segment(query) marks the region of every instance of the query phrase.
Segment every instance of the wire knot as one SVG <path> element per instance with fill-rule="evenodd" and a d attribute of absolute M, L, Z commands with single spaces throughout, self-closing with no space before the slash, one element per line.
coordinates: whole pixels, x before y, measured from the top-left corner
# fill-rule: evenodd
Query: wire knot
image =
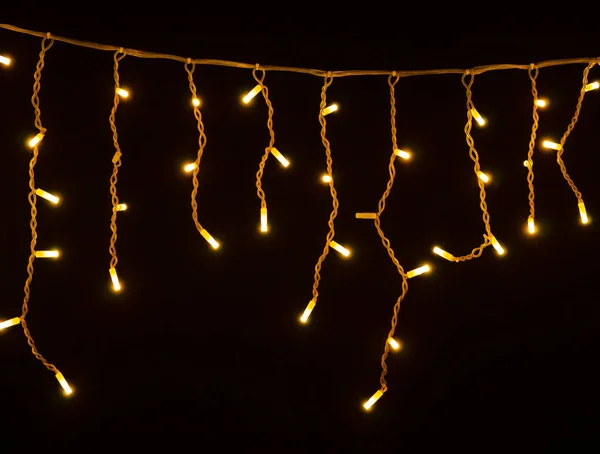
<path fill-rule="evenodd" d="M 123 47 L 120 47 L 119 49 L 119 53 L 120 53 L 125 55 L 126 53 Z"/>
<path fill-rule="evenodd" d="M 392 72 L 392 76 L 395 77 L 396 77 L 397 73 L 395 70 L 393 71 Z"/>
<path fill-rule="evenodd" d="M 255 64 L 255 69 L 258 70 L 262 69 L 260 68 L 260 64 L 258 63 Z"/>
<path fill-rule="evenodd" d="M 471 71 L 470 69 L 466 69 L 464 73 L 465 76 L 467 76 L 471 75 Z"/>
<path fill-rule="evenodd" d="M 332 71 L 327 71 L 327 77 L 330 78 L 332 77 Z"/>
<path fill-rule="evenodd" d="M 530 69 L 533 70 L 537 67 L 536 66 L 535 63 L 531 63 L 530 65 Z"/>
<path fill-rule="evenodd" d="M 46 35 L 46 39 L 51 39 L 51 35 L 52 36 L 50 32 L 47 32 Z"/>
<path fill-rule="evenodd" d="M 191 64 L 192 60 L 192 59 L 188 57 L 187 59 L 187 63 L 188 65 Z"/>

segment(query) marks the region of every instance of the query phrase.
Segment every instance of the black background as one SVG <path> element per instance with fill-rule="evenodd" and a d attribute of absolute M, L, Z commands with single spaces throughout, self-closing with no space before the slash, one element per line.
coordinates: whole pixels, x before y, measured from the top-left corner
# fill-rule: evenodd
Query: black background
<path fill-rule="evenodd" d="M 258 441 L 265 451 L 368 452 L 381 445 L 399 450 L 417 442 L 420 447 L 441 443 L 450 449 L 483 439 L 476 452 L 490 452 L 505 440 L 524 452 L 556 448 L 579 453 L 598 445 L 597 353 L 598 308 L 597 283 L 599 244 L 594 216 L 599 210 L 597 117 L 600 113 L 600 91 L 587 94 L 579 122 L 567 143 L 564 161 L 584 197 L 592 224 L 580 226 L 576 200 L 560 173 L 552 152 L 535 151 L 538 235 L 532 238 L 523 233 L 528 213 L 526 174 L 524 166 L 532 121 L 530 85 L 526 70 L 491 72 L 474 78 L 473 99 L 489 126 L 473 130 L 483 169 L 494 177 L 487 189 L 493 231 L 508 251 L 500 258 L 489 247 L 478 260 L 455 265 L 430 254 L 434 243 L 459 256 L 479 245 L 483 232 L 476 183 L 464 138 L 465 94 L 458 75 L 402 78 L 397 86 L 398 143 L 416 154 L 410 163 L 397 162 L 398 176 L 381 224 L 406 270 L 430 262 L 435 272 L 413 279 L 402 307 L 397 335 L 406 348 L 389 358 L 388 393 L 366 414 L 360 405 L 379 387 L 380 359 L 401 281 L 370 221 L 354 219 L 355 211 L 374 211 L 387 182 L 387 165 L 391 151 L 388 84 L 385 76 L 336 78 L 326 95 L 342 109 L 326 118 L 341 206 L 336 225 L 336 239 L 354 252 L 348 261 L 332 251 L 323 266 L 319 302 L 306 327 L 297 320 L 310 298 L 314 266 L 324 244 L 331 201 L 327 187 L 318 180 L 326 165 L 318 118 L 322 78 L 270 71 L 265 78 L 275 110 L 276 146 L 293 164 L 286 170 L 270 157 L 264 176 L 271 230 L 265 237 L 258 233 L 260 205 L 254 187 L 255 172 L 268 140 L 266 105 L 259 97 L 248 107 L 238 99 L 256 84 L 249 70 L 200 65 L 195 73 L 208 141 L 200 169 L 199 218 L 223 247 L 214 252 L 195 230 L 189 212 L 190 177 L 180 171 L 183 163 L 195 159 L 197 135 L 183 63 L 127 57 L 121 62 L 121 84 L 131 89 L 131 98 L 118 107 L 117 124 L 123 157 L 117 192 L 130 209 L 118 217 L 119 272 L 125 291 L 117 296 L 109 290 L 109 181 L 113 151 L 108 119 L 112 103 L 112 53 L 79 48 L 57 42 L 47 53 L 40 97 L 43 123 L 47 130 L 36 171 L 37 185 L 64 198 L 57 208 L 39 200 L 39 249 L 60 248 L 61 260 L 37 260 L 28 322 L 41 352 L 62 371 L 76 392 L 66 399 L 51 373 L 33 358 L 18 326 L 0 335 L 3 452 L 18 452 L 30 445 L 69 446 L 68 452 L 88 452 L 103 439 L 117 452 L 127 438 L 141 450 L 164 441 L 210 452 L 229 452 Z M 429 69 L 598 56 L 591 32 L 508 24 L 496 27 L 474 27 L 463 17 L 433 23 L 420 17 L 398 26 L 392 16 L 305 21 L 290 16 L 277 22 L 247 5 L 246 17 L 195 15 L 185 10 L 164 20 L 127 18 L 16 16 L 6 23 L 75 38 L 185 56 L 328 69 Z M 12 54 L 14 66 L 0 69 L 0 178 L 3 197 L 0 320 L 19 315 L 29 242 L 26 138 L 35 133 L 30 96 L 41 39 L 0 30 L 0 54 Z M 541 113 L 539 137 L 559 140 L 573 114 L 585 64 L 543 69 L 538 78 L 539 93 L 551 101 Z M 600 76 L 594 67 L 589 80 Z"/>

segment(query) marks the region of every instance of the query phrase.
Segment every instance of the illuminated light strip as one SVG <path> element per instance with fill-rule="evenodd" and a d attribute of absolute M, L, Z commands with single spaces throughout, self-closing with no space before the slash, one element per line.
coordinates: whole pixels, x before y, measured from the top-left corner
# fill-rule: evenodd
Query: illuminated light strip
<path fill-rule="evenodd" d="M 409 152 L 404 150 L 399 149 L 395 149 L 394 152 L 397 156 L 404 160 L 410 160 L 412 156 L 413 155 Z"/>
<path fill-rule="evenodd" d="M 330 114 L 339 110 L 339 108 L 338 104 L 333 104 L 323 109 L 323 116 L 326 116 Z"/>
<path fill-rule="evenodd" d="M 36 258 L 56 258 L 60 255 L 58 250 L 41 250 L 39 251 L 35 251 L 35 254 Z"/>
<path fill-rule="evenodd" d="M 261 84 L 257 85 L 242 98 L 242 102 L 247 105 L 257 94 L 261 92 Z"/>
<path fill-rule="evenodd" d="M 312 299 L 308 304 L 301 317 L 300 318 L 300 322 L 302 323 L 306 323 L 316 304 L 316 300 Z"/>
<path fill-rule="evenodd" d="M 271 149 L 271 153 L 283 166 L 284 167 L 288 167 L 290 163 L 289 162 L 276 148 L 272 147 Z"/>
<path fill-rule="evenodd" d="M 206 229 L 201 229 L 200 232 L 201 236 L 203 236 L 206 241 L 215 249 L 218 249 L 221 245 L 210 235 Z"/>
<path fill-rule="evenodd" d="M 49 201 L 54 204 L 58 204 L 60 200 L 59 197 L 58 197 L 43 190 L 38 188 L 37 190 L 36 188 L 36 195 Z"/>
<path fill-rule="evenodd" d="M 382 397 L 384 392 L 380 389 L 367 401 L 363 404 L 363 408 L 368 411 L 369 411 L 374 404 Z"/>
<path fill-rule="evenodd" d="M 62 373 L 58 372 L 57 372 L 55 376 L 59 383 L 63 389 L 65 394 L 70 396 L 73 392 L 73 391 L 69 384 L 64 377 Z"/>
<path fill-rule="evenodd" d="M 376 219 L 377 217 L 377 213 L 367 212 L 360 212 L 355 214 L 356 219 Z"/>
<path fill-rule="evenodd" d="M 431 271 L 431 267 L 427 264 L 425 264 L 425 265 L 409 271 L 406 274 L 408 279 Z"/>
<path fill-rule="evenodd" d="M 486 123 L 486 121 L 474 107 L 471 110 L 471 114 L 474 119 L 475 119 L 479 126 L 484 126 Z"/>
<path fill-rule="evenodd" d="M 436 247 L 433 248 L 433 252 L 436 254 L 449 261 L 455 262 L 456 258 L 451 254 L 444 250 L 436 246 Z"/>
<path fill-rule="evenodd" d="M 117 273 L 115 268 L 110 268 L 109 270 L 109 274 L 111 279 L 114 291 L 120 291 L 122 287 L 121 286 Z"/>
<path fill-rule="evenodd" d="M 332 240 L 330 243 L 330 247 L 334 249 L 341 254 L 346 257 L 350 256 L 351 252 L 346 248 L 341 245 L 335 241 Z"/>
<path fill-rule="evenodd" d="M 16 317 L 11 319 L 10 319 L 0 322 L 0 331 L 13 326 L 17 325 L 21 322 L 21 318 L 20 317 Z"/>

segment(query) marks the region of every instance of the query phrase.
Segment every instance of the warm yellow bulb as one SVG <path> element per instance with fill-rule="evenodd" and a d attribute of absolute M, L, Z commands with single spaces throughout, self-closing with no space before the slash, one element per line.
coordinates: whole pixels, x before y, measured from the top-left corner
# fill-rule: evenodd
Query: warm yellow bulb
<path fill-rule="evenodd" d="M 128 209 L 128 205 L 124 203 L 120 204 L 118 204 L 115 206 L 115 210 L 118 211 L 124 211 Z"/>
<path fill-rule="evenodd" d="M 35 254 L 36 258 L 55 258 L 59 257 L 59 251 L 57 250 L 46 250 L 42 251 L 36 251 Z"/>
<path fill-rule="evenodd" d="M 356 213 L 355 215 L 356 219 L 375 219 L 377 218 L 377 214 L 375 213 L 364 213 L 360 212 L 362 213 Z"/>
<path fill-rule="evenodd" d="M 477 175 L 478 175 L 479 179 L 483 181 L 484 183 L 488 183 L 490 180 L 491 179 L 489 175 L 481 171 L 479 171 Z"/>
<path fill-rule="evenodd" d="M 271 147 L 271 154 L 281 163 L 283 167 L 288 167 L 290 163 L 289 162 L 275 147 Z"/>
<path fill-rule="evenodd" d="M 529 216 L 527 226 L 529 235 L 530 234 L 534 234 L 536 233 L 536 229 L 535 222 L 533 217 Z"/>
<path fill-rule="evenodd" d="M 62 374 L 63 373 L 57 372 L 55 376 L 59 383 L 63 389 L 65 394 L 68 395 L 72 394 L 73 390 L 72 389 Z"/>
<path fill-rule="evenodd" d="M 264 233 L 269 231 L 268 230 L 268 225 L 267 208 L 261 208 L 260 215 L 261 220 L 260 225 L 260 231 Z"/>
<path fill-rule="evenodd" d="M 545 99 L 537 99 L 535 102 L 536 106 L 540 107 L 538 108 L 543 108 L 547 107 L 548 103 L 549 102 Z"/>
<path fill-rule="evenodd" d="M 44 137 L 44 134 L 42 133 L 38 133 L 37 135 L 32 138 L 28 141 L 28 146 L 31 148 L 33 148 L 41 142 Z"/>
<path fill-rule="evenodd" d="M 427 264 L 409 271 L 406 274 L 408 279 L 431 271 L 431 267 Z"/>
<path fill-rule="evenodd" d="M 433 252 L 438 255 L 444 258 L 449 261 L 456 261 L 456 258 L 451 254 L 436 246 L 433 248 Z"/>
<path fill-rule="evenodd" d="M 395 149 L 394 152 L 397 156 L 404 160 L 410 160 L 412 156 L 410 152 L 399 149 Z"/>
<path fill-rule="evenodd" d="M 364 409 L 368 411 L 382 396 L 383 395 L 383 391 L 382 390 L 378 390 L 368 401 L 363 404 Z"/>
<path fill-rule="evenodd" d="M 221 246 L 220 245 L 205 229 L 201 229 L 200 233 L 203 237 L 213 248 L 213 249 L 217 249 Z"/>
<path fill-rule="evenodd" d="M 198 167 L 195 163 L 189 163 L 185 165 L 184 164 L 183 170 L 188 173 L 193 171 L 194 170 Z"/>
<path fill-rule="evenodd" d="M 527 160 L 523 161 L 523 165 L 524 167 L 529 168 L 530 166 L 529 162 L 530 161 Z"/>
<path fill-rule="evenodd" d="M 60 200 L 57 196 L 51 194 L 41 189 L 36 189 L 36 195 L 49 201 L 54 204 L 58 204 Z"/>
<path fill-rule="evenodd" d="M 129 97 L 129 93 L 128 90 L 122 88 L 118 88 L 117 90 L 117 94 L 121 97 L 123 98 L 127 98 Z"/>
<path fill-rule="evenodd" d="M 324 109 L 323 110 L 323 116 L 325 116 L 331 113 L 335 112 L 339 110 L 339 105 L 334 103 Z"/>
<path fill-rule="evenodd" d="M 393 349 L 398 351 L 402 349 L 402 343 L 391 337 L 389 337 L 388 340 L 388 342 L 392 349 Z"/>
<path fill-rule="evenodd" d="M 0 331 L 6 329 L 6 328 L 14 326 L 20 323 L 21 320 L 20 317 L 16 317 L 11 319 L 0 322 Z"/>
<path fill-rule="evenodd" d="M 471 110 L 471 114 L 472 116 L 480 126 L 484 126 L 486 123 L 486 121 L 475 108 L 472 108 Z"/>
<path fill-rule="evenodd" d="M 195 97 L 192 100 L 192 102 L 193 106 L 198 107 L 201 105 L 201 100 L 199 98 Z"/>
<path fill-rule="evenodd" d="M 350 251 L 335 241 L 332 240 L 330 243 L 330 247 L 334 249 L 344 256 L 346 257 L 350 256 Z"/>
<path fill-rule="evenodd" d="M 109 272 L 113 287 L 113 290 L 117 292 L 121 290 L 121 285 L 115 268 L 111 268 L 110 267 Z"/>
<path fill-rule="evenodd" d="M 561 150 L 561 145 L 558 143 L 546 140 L 542 142 L 542 146 L 548 149 L 558 150 Z"/>
<path fill-rule="evenodd" d="M 300 318 L 300 322 L 303 323 L 307 323 L 307 321 L 310 315 L 316 304 L 316 300 L 313 298 L 308 304 Z"/>
<path fill-rule="evenodd" d="M 321 181 L 325 183 L 330 183 L 332 181 L 332 177 L 328 174 L 323 174 L 321 178 Z"/>
<path fill-rule="evenodd" d="M 6 66 L 10 66 L 11 64 L 11 60 L 10 58 L 6 56 L 0 55 L 0 64 L 2 64 Z"/>
<path fill-rule="evenodd" d="M 243 104 L 248 104 L 257 94 L 261 92 L 262 88 L 261 89 L 261 85 L 256 85 L 253 89 L 246 94 L 242 99 Z"/>
<path fill-rule="evenodd" d="M 582 224 L 587 224 L 590 222 L 589 221 L 584 203 L 583 202 L 579 202 L 578 205 L 579 211 Z"/>
<path fill-rule="evenodd" d="M 597 81 L 593 81 L 595 82 L 590 83 L 585 86 L 585 92 L 586 92 L 600 88 L 600 83 Z"/>
<path fill-rule="evenodd" d="M 489 236 L 492 245 L 496 251 L 498 255 L 503 255 L 505 254 L 505 250 L 504 249 L 493 235 L 490 234 L 490 238 Z"/>

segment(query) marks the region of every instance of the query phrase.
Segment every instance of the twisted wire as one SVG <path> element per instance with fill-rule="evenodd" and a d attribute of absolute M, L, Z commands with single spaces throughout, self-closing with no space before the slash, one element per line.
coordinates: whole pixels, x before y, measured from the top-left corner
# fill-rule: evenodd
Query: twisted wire
<path fill-rule="evenodd" d="M 528 167 L 527 181 L 529 190 L 528 198 L 529 204 L 529 216 L 533 221 L 535 218 L 535 205 L 534 201 L 535 197 L 533 180 L 534 182 L 533 157 L 536 139 L 537 130 L 539 126 L 538 102 L 538 94 L 536 82 L 539 73 L 539 69 L 533 64 L 531 64 L 528 73 L 531 83 L 531 90 L 533 101 L 533 121 L 530 138 L 528 153 L 527 157 Z"/>
<path fill-rule="evenodd" d="M 35 178 L 35 168 L 39 154 L 38 143 L 33 148 L 32 156 L 29 165 L 29 185 L 30 191 L 28 195 L 28 199 L 30 206 L 30 228 L 31 232 L 30 253 L 27 266 L 27 276 L 24 288 L 24 296 L 20 321 L 25 337 L 33 355 L 38 360 L 50 371 L 56 374 L 58 370 L 53 364 L 47 361 L 43 355 L 39 353 L 26 321 L 26 317 L 29 311 L 29 303 L 31 295 L 31 284 L 33 279 L 34 269 L 35 253 L 37 241 L 37 202 Z M 47 129 L 42 126 L 39 94 L 41 87 L 41 74 L 45 64 L 45 54 L 54 43 L 53 39 L 48 35 L 43 38 L 41 45 L 41 50 L 34 74 L 33 94 L 31 100 L 35 117 L 34 124 L 40 134 L 45 134 Z"/>
<path fill-rule="evenodd" d="M 194 161 L 195 166 L 192 173 L 192 182 L 193 186 L 191 196 L 192 219 L 199 233 L 204 230 L 198 219 L 198 213 L 197 196 L 199 185 L 198 175 L 199 173 L 200 165 L 207 139 L 204 128 L 200 107 L 193 104 L 194 115 L 197 121 L 198 137 L 198 148 L 196 160 Z M 185 65 L 185 69 L 188 75 L 189 88 L 193 99 L 197 98 L 197 89 L 193 78 L 193 74 L 195 70 L 195 64 L 189 60 Z"/>

